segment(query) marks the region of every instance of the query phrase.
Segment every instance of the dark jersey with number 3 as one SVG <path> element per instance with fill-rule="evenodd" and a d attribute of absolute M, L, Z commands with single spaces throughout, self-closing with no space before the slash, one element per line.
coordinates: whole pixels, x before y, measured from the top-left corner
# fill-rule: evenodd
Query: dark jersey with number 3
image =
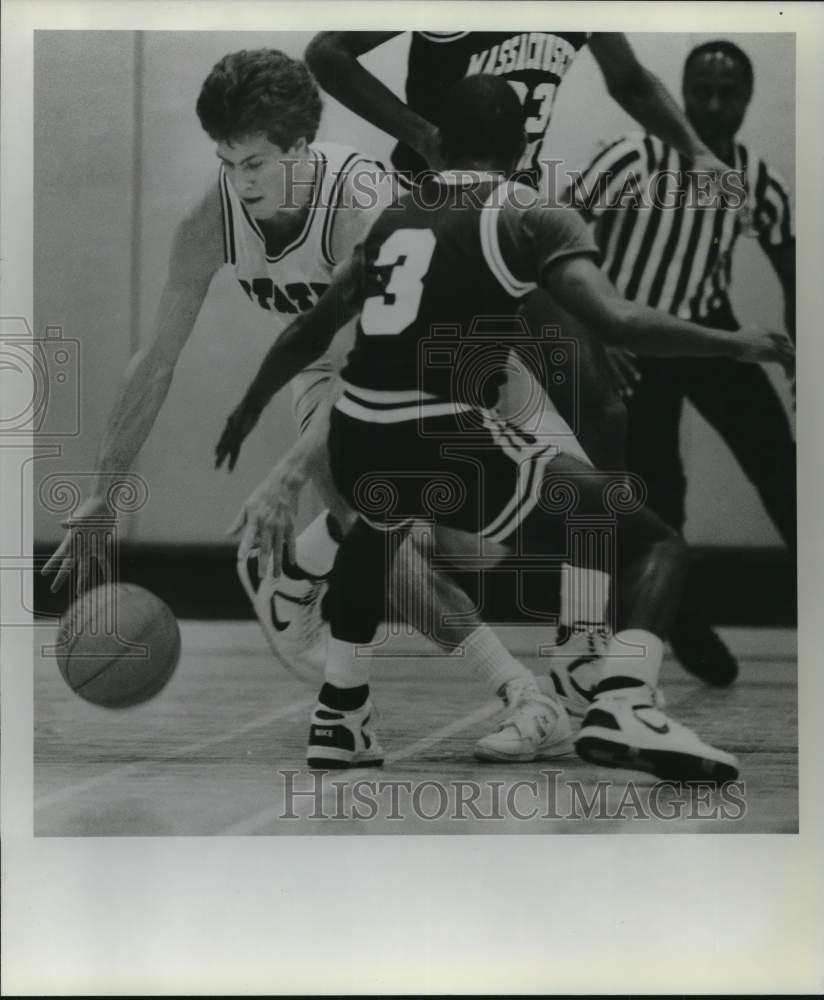
<path fill-rule="evenodd" d="M 533 189 L 486 174 L 480 179 L 452 172 L 429 180 L 379 217 L 361 247 L 362 305 L 355 345 L 341 376 L 364 407 L 383 412 L 383 420 L 410 405 L 447 403 L 491 406 L 503 377 L 505 360 L 513 337 L 523 339 L 523 328 L 516 313 L 520 300 L 542 282 L 545 273 L 559 259 L 572 255 L 597 256 L 597 248 L 586 225 L 575 210 L 543 207 Z M 363 411 L 360 419 L 374 419 Z"/>
<path fill-rule="evenodd" d="M 435 125 L 439 124 L 440 107 L 448 90 L 465 77 L 482 73 L 502 76 L 513 86 L 522 104 L 527 146 L 519 165 L 524 180 L 536 185 L 542 171 L 541 161 L 557 89 L 577 53 L 587 42 L 587 34 L 582 32 L 413 32 L 409 53 L 406 92 L 407 106 Z M 392 154 L 393 166 L 414 178 L 428 167 L 420 156 L 400 143 Z"/>

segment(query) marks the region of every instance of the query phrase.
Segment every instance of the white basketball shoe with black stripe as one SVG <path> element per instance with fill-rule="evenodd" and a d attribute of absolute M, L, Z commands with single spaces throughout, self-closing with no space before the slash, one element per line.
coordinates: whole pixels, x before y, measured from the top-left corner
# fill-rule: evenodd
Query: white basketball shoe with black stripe
<path fill-rule="evenodd" d="M 329 629 L 321 614 L 321 603 L 327 588 L 327 577 L 313 577 L 298 566 L 284 563 L 283 571 L 279 577 L 260 578 L 257 571 L 257 561 L 253 558 L 237 562 L 238 574 L 275 655 L 289 671 L 308 683 L 315 684 L 322 680 L 326 661 Z"/>
<path fill-rule="evenodd" d="M 739 771 L 736 759 L 733 755 L 703 742 L 693 731 L 664 714 L 656 704 L 654 694 L 647 685 L 615 689 L 597 695 L 586 714 L 580 730 L 575 739 L 575 749 L 583 760 L 602 766 L 644 771 L 666 780 L 681 781 L 698 781 L 722 783 L 737 778 Z"/>
<path fill-rule="evenodd" d="M 556 700 L 542 693 L 534 680 L 516 680 L 507 684 L 502 693 L 504 704 L 512 710 L 503 720 L 496 731 L 478 741 L 473 750 L 477 760 L 492 762 L 527 762 L 569 756 L 573 754 L 572 730 L 565 708 Z"/>

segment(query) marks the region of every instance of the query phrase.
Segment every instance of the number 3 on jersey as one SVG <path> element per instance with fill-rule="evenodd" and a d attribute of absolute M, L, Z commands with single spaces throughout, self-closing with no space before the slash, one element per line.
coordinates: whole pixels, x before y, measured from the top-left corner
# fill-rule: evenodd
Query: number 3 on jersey
<path fill-rule="evenodd" d="M 374 267 L 392 267 L 391 274 L 382 295 L 376 295 L 365 300 L 360 321 L 362 332 L 367 335 L 398 335 L 415 321 L 423 291 L 422 277 L 427 273 L 436 244 L 435 234 L 430 229 L 399 229 L 392 233 L 382 245 Z"/>

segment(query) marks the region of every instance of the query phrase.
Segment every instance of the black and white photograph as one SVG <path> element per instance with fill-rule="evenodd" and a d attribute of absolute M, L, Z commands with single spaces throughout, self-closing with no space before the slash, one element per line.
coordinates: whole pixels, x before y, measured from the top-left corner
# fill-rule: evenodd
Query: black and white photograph
<path fill-rule="evenodd" d="M 820 16 L 809 6 L 691 4 L 612 5 L 219 4 L 168 4 L 11 5 L 17 48 L 4 41 L 4 224 L 0 446 L 3 462 L 4 802 L 5 896 L 19 896 L 22 857 L 40 906 L 75 898 L 78 924 L 39 973 L 29 949 L 57 918 L 3 916 L 15 992 L 304 992 L 814 991 L 823 984 L 812 909 L 821 903 L 820 870 L 806 871 L 817 816 L 816 712 L 815 609 L 819 606 L 815 405 L 821 229 L 819 79 L 803 74 L 822 39 Z M 251 938 L 234 953 L 220 935 L 244 894 L 252 885 Z M 673 939 L 719 950 L 715 969 L 668 965 Z M 134 923 L 152 961 L 128 962 L 127 892 L 138 900 Z M 354 953 L 374 925 L 388 944 L 369 970 Z M 106 958 L 76 943 L 103 924 Z M 267 955 L 263 928 L 271 920 L 283 936 Z M 401 937 L 424 942 L 404 962 Z M 570 949 L 546 942 L 560 924 Z M 660 948 L 643 972 L 632 960 Z"/>

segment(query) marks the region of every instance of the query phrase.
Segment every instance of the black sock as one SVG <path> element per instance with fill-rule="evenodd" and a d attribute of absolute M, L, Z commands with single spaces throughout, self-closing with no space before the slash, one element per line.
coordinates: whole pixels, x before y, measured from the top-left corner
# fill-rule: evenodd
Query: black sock
<path fill-rule="evenodd" d="M 321 689 L 319 696 L 319 701 L 328 708 L 340 711 L 353 711 L 363 706 L 369 697 L 369 686 L 366 684 L 348 688 L 340 688 L 326 682 Z"/>

